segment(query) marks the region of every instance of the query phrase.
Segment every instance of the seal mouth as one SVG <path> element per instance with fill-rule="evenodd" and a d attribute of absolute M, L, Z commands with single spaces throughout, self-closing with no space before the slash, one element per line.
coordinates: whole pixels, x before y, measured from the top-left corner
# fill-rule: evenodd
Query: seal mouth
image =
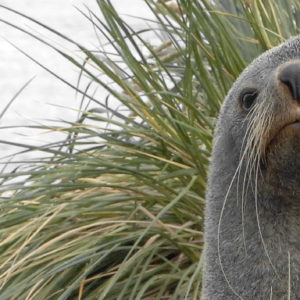
<path fill-rule="evenodd" d="M 281 125 L 273 134 L 266 146 L 266 153 L 269 153 L 270 150 L 281 141 L 288 139 L 298 139 L 298 140 L 300 144 L 300 118 L 298 119 L 297 119 Z"/>
<path fill-rule="evenodd" d="M 290 123 L 284 126 L 281 130 L 285 129 L 286 128 L 290 128 L 296 130 L 300 130 L 300 120 L 297 120 L 297 121 Z"/>
<path fill-rule="evenodd" d="M 294 120 L 296 121 L 289 122 L 281 126 L 275 134 L 271 141 L 271 143 L 273 139 L 277 137 L 276 136 L 281 134 L 284 131 L 289 131 L 293 132 L 296 131 L 294 132 L 300 131 L 300 119 L 298 120 Z"/>

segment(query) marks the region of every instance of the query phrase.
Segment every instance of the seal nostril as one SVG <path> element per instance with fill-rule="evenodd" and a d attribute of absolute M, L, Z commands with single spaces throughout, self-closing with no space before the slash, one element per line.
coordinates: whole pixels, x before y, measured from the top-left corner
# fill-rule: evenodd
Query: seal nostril
<path fill-rule="evenodd" d="M 300 63 L 293 63 L 289 64 L 283 68 L 284 69 L 280 72 L 279 77 L 280 81 L 286 85 L 288 87 L 293 98 L 295 100 L 300 103 Z"/>

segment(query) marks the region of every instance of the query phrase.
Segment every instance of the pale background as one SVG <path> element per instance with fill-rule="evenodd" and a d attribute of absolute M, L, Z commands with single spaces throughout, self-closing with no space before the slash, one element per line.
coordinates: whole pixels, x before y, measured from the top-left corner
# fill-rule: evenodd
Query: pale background
<path fill-rule="evenodd" d="M 24 34 L 11 27 L 0 22 L 0 113 L 15 94 L 31 77 L 37 76 L 13 103 L 0 122 L 0 140 L 6 140 L 36 145 L 52 141 L 56 137 L 52 135 L 32 133 L 28 130 L 18 129 L 2 129 L 6 126 L 43 123 L 45 119 L 61 119 L 75 121 L 77 114 L 70 109 L 56 107 L 52 104 L 72 108 L 78 108 L 80 97 L 75 98 L 75 92 L 31 61 L 7 42 L 8 40 L 69 81 L 75 84 L 78 74 L 76 68 L 66 61 L 52 50 Z M 98 45 L 92 25 L 76 10 L 75 6 L 85 11 L 84 4 L 100 16 L 99 9 L 95 0 L 0 0 L 0 4 L 8 6 L 35 18 L 81 43 L 87 47 L 94 48 Z M 145 21 L 127 17 L 125 14 L 151 18 L 151 14 L 143 0 L 112 0 L 118 11 L 133 27 L 138 29 L 146 26 Z M 36 33 L 37 28 L 25 20 L 5 10 L 0 7 L 0 19 L 8 21 Z M 17 148 L 0 143 L 0 159 L 16 151 Z M 52 39 L 55 38 L 39 28 L 39 34 L 43 34 Z M 64 42 L 54 39 L 64 46 Z M 1 162 L 5 162 L 8 158 L 4 158 Z M 65 47 L 71 47 L 67 43 Z"/>

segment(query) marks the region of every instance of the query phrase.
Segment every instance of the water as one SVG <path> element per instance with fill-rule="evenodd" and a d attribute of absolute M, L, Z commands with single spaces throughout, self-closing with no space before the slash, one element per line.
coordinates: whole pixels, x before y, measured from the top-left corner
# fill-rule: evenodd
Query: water
<path fill-rule="evenodd" d="M 35 77 L 30 84 L 13 103 L 5 114 L 0 120 L 0 127 L 15 125 L 44 124 L 50 119 L 55 120 L 60 119 L 75 121 L 78 113 L 70 108 L 78 109 L 80 97 L 75 98 L 75 92 L 71 89 L 38 66 L 12 46 L 9 41 L 70 82 L 75 83 L 78 76 L 78 70 L 54 51 L 32 38 L 8 25 L 0 23 L 0 81 L 0 113 L 15 94 L 30 78 Z M 56 0 L 1 0 L 0 4 L 8 6 L 31 16 L 74 39 L 90 49 L 96 48 L 98 44 L 93 28 L 88 20 L 77 11 L 75 6 L 86 11 L 85 5 L 100 16 L 99 9 L 95 0 L 66 1 Z M 32 131 L 20 128 L 0 129 L 0 140 L 7 140 L 11 142 L 39 145 L 60 138 L 59 134 L 42 134 L 39 130 Z M 58 39 L 52 35 L 22 18 L 0 8 L 0 19 L 4 19 L 32 32 L 45 37 L 53 42 L 65 47 L 70 51 L 74 51 L 71 45 L 62 40 Z M 149 18 L 150 13 L 143 0 L 114 0 L 113 3 L 121 14 L 126 14 Z M 4 157 L 21 149 L 10 145 L 0 144 L 0 157 Z M 127 21 L 135 28 L 139 28 L 145 25 L 144 21 L 126 17 Z M 23 158 L 35 155 L 31 153 L 22 155 Z"/>

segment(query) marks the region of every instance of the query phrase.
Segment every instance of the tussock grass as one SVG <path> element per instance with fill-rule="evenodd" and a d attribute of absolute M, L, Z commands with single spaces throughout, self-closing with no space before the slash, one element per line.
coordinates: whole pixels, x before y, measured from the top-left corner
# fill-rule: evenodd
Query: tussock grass
<path fill-rule="evenodd" d="M 95 32 L 105 37 L 109 48 L 87 49 L 75 41 L 27 16 L 23 17 L 59 36 L 78 48 L 83 56 L 70 54 L 17 24 L 9 24 L 47 45 L 78 67 L 81 73 L 78 83 L 67 82 L 53 73 L 82 96 L 78 122 L 38 128 L 40 130 L 65 132 L 66 139 L 41 147 L 19 144 L 26 151 L 38 150 L 48 154 L 48 158 L 28 164 L 11 172 L 1 174 L 0 223 L 0 299 L 7 299 L 185 299 L 199 299 L 201 292 L 201 253 L 203 246 L 203 213 L 207 170 L 212 144 L 212 135 L 220 105 L 232 83 L 247 64 L 261 52 L 299 33 L 299 1 L 214 1 L 193 1 L 183 0 L 178 2 L 145 0 L 155 16 L 153 26 L 162 41 L 160 46 L 151 45 L 144 36 L 147 29 L 137 32 L 123 21 L 108 0 L 97 0 L 102 17 L 87 8 L 81 10 L 82 15 L 90 20 Z M 96 86 L 103 86 L 108 93 L 100 99 L 91 93 Z M 120 109 L 113 108 L 109 103 L 112 97 L 120 103 Z M 24 50 L 19 50 L 46 69 Z M 83 85 L 82 76 L 89 78 L 89 82 Z M 1 10 L 10 8 L 0 5 Z"/>

